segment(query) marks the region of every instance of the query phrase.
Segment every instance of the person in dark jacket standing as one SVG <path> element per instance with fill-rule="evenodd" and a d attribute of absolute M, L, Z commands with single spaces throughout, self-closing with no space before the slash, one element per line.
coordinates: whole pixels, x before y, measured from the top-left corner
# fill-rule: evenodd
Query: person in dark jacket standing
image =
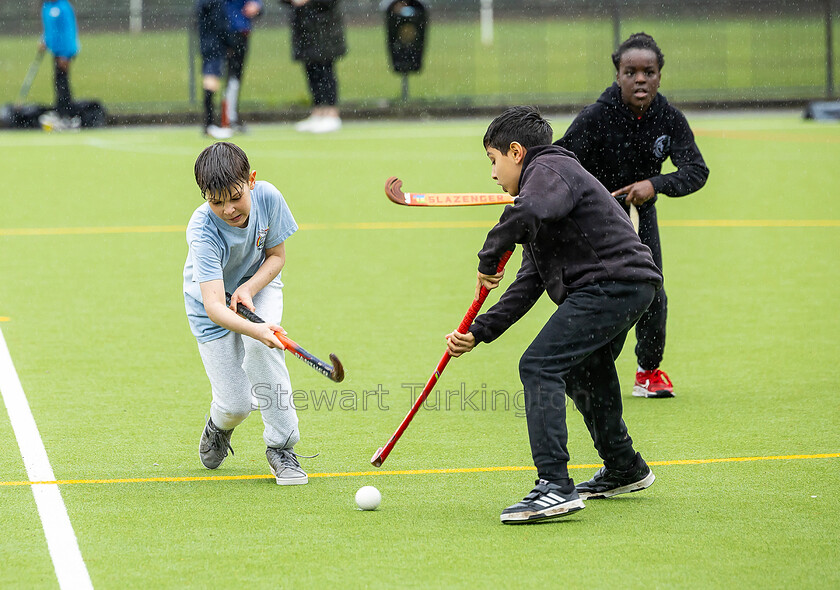
<path fill-rule="evenodd" d="M 337 0 L 281 0 L 281 2 L 292 6 L 291 25 L 293 59 L 303 63 L 313 103 L 313 108 L 310 116 L 296 124 L 296 130 L 315 133 L 325 133 L 339 130 L 342 124 L 337 106 L 338 96 L 338 85 L 334 67 L 335 60 L 346 54 L 346 46 L 343 23 Z"/>
<path fill-rule="evenodd" d="M 649 247 L 658 268 L 662 269 L 662 255 L 655 203 L 659 193 L 674 197 L 684 196 L 700 189 L 706 182 L 709 173 L 685 116 L 658 93 L 664 56 L 653 38 L 644 33 L 636 33 L 623 42 L 612 56 L 617 80 L 604 91 L 596 103 L 585 108 L 574 120 L 564 136 L 554 143 L 573 152 L 585 168 L 601 182 L 616 197 L 626 194 L 625 206 L 636 205 L 639 213 L 639 235 L 643 244 Z M 665 290 L 661 288 L 636 327 L 637 346 L 635 351 L 638 363 L 633 396 L 657 398 L 674 397 L 673 386 L 669 377 L 660 367 L 664 354 L 666 329 L 667 301 Z M 661 174 L 662 165 L 669 157 L 677 170 L 673 173 Z"/>
<path fill-rule="evenodd" d="M 214 102 L 215 93 L 220 90 L 222 70 L 230 42 L 230 28 L 227 14 L 225 10 L 224 0 L 196 0 L 196 16 L 198 31 L 200 51 L 202 59 L 202 78 L 204 115 L 203 128 L 205 134 L 216 139 L 229 139 L 233 134 L 232 129 L 215 125 Z"/>
<path fill-rule="evenodd" d="M 497 225 L 488 234 L 479 256 L 477 287 L 497 288 L 504 273 L 495 273 L 502 256 L 518 244 L 523 246 L 522 264 L 513 282 L 493 307 L 476 319 L 465 335 L 455 331 L 446 336 L 451 356 L 460 356 L 482 342 L 491 342 L 523 316 L 545 291 L 558 307 L 520 359 L 519 370 L 525 393 L 525 406 L 532 456 L 539 475 L 534 488 L 522 501 L 507 508 L 501 514 L 502 522 L 512 524 L 563 516 L 584 508 L 582 499 L 605 497 L 645 489 L 656 479 L 641 455 L 636 452 L 622 417 L 621 393 L 614 362 L 622 348 L 627 333 L 651 302 L 663 279 L 647 248 L 641 243 L 629 219 L 615 199 L 567 150 L 551 144 L 552 128 L 533 107 L 511 107 L 490 124 L 483 141 L 492 166 L 492 177 L 509 195 L 517 197 L 514 204 L 506 207 Z M 565 395 L 572 399 L 582 415 L 604 465 L 590 481 L 575 485 L 568 472 L 567 430 L 565 422 Z"/>

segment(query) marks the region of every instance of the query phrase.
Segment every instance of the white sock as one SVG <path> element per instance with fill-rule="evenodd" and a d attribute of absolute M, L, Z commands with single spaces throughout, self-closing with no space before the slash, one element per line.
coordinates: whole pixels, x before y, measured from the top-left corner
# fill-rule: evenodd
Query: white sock
<path fill-rule="evenodd" d="M 228 122 L 232 124 L 238 121 L 237 113 L 238 111 L 238 98 L 241 85 L 240 80 L 236 78 L 229 78 L 227 84 L 225 96 L 226 104 L 226 114 Z"/>

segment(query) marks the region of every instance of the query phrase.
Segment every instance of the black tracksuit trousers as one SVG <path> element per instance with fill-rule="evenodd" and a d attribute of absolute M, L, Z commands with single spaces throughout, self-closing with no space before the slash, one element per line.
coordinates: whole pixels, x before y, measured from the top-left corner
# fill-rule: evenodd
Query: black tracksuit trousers
<path fill-rule="evenodd" d="M 73 115 L 73 107 L 69 79 L 69 65 L 63 68 L 59 64 L 59 59 L 55 57 L 54 72 L 55 109 L 60 116 L 65 117 L 69 117 Z"/>
<path fill-rule="evenodd" d="M 332 61 L 325 62 L 309 62 L 305 63 L 305 70 L 311 95 L 313 100 L 313 106 L 317 107 L 334 106 L 337 104 L 338 96 L 338 83 L 334 70 Z"/>
<path fill-rule="evenodd" d="M 659 367 L 663 359 L 666 334 L 667 304 L 667 297 L 664 287 L 657 291 L 651 304 L 636 324 L 636 332 L 637 344 L 635 349 L 638 365 L 645 370 L 652 370 Z M 641 242 L 650 248 L 654 263 L 662 272 L 662 253 L 655 204 L 639 207 L 639 235 Z"/>
<path fill-rule="evenodd" d="M 629 330 L 651 303 L 656 288 L 647 282 L 618 282 L 612 281 L 587 285 L 569 292 L 521 358 L 519 368 L 525 394 L 526 416 L 533 459 L 540 478 L 562 486 L 568 490 L 574 485 L 568 474 L 568 463 L 566 415 L 566 394 L 571 398 L 582 415 L 598 452 L 608 468 L 624 469 L 634 461 L 635 452 L 622 416 L 621 392 L 615 364 Z"/>

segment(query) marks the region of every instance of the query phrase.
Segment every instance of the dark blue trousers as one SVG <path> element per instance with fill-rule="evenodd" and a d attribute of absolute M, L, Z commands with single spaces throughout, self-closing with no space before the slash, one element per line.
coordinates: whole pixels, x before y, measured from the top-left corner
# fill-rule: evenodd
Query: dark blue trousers
<path fill-rule="evenodd" d="M 648 307 L 656 291 L 652 284 L 640 282 L 602 282 L 573 290 L 552 315 L 521 358 L 519 368 L 525 394 L 526 415 L 533 460 L 540 478 L 568 488 L 574 484 L 568 476 L 568 463 L 566 415 L 566 394 L 571 398 L 582 415 L 598 452 L 608 468 L 624 469 L 634 461 L 635 452 L 622 416 L 621 390 L 614 362 L 621 351 L 628 331 Z"/>

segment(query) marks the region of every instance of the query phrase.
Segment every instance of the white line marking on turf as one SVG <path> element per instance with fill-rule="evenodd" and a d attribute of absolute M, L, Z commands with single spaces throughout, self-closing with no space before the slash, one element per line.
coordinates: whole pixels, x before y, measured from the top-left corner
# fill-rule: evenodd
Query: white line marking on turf
<path fill-rule="evenodd" d="M 61 588 L 94 588 L 79 549 L 77 540 L 57 484 L 31 487 L 42 523 L 48 547 Z M 17 440 L 27 473 L 31 481 L 42 480 L 54 481 L 55 477 L 26 397 L 15 369 L 5 340 L 0 329 L 0 390 Z"/>

